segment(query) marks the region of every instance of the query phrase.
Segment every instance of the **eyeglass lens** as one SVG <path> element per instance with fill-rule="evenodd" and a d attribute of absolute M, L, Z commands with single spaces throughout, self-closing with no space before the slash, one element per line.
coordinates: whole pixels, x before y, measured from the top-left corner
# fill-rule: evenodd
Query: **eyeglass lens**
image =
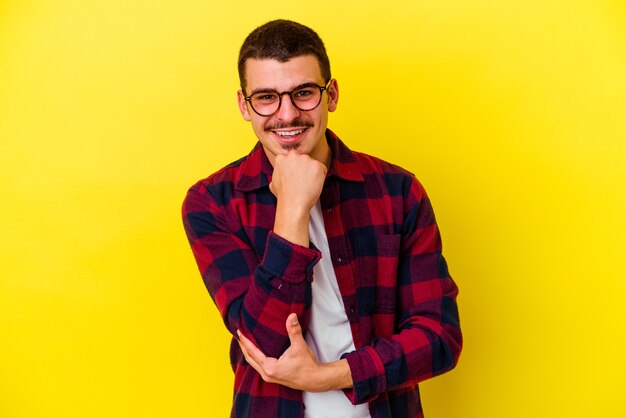
<path fill-rule="evenodd" d="M 321 88 L 316 85 L 303 85 L 289 92 L 282 93 L 289 95 L 294 106 L 303 111 L 308 111 L 317 107 L 321 101 Z M 261 115 L 269 116 L 277 112 L 281 103 L 281 98 L 282 94 L 274 91 L 261 91 L 253 94 L 250 98 L 250 102 L 254 110 Z"/>

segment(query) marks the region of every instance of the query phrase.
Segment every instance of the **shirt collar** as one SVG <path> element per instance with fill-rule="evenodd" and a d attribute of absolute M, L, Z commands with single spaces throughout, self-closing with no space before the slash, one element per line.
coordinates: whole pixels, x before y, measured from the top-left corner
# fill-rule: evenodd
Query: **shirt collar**
<path fill-rule="evenodd" d="M 242 162 L 240 168 L 240 175 L 235 188 L 244 192 L 253 191 L 268 186 L 271 180 L 273 168 L 268 159 L 260 142 L 257 143 L 248 156 Z M 331 130 L 327 129 L 325 136 L 332 153 L 332 157 L 328 177 L 335 176 L 346 181 L 363 182 L 364 180 L 353 153 Z"/>
<path fill-rule="evenodd" d="M 331 149 L 332 154 L 332 158 L 328 174 L 328 176 L 335 176 L 347 181 L 360 182 L 364 182 L 364 180 L 353 152 L 334 134 L 331 130 L 327 129 L 326 134 L 326 138 Z"/>

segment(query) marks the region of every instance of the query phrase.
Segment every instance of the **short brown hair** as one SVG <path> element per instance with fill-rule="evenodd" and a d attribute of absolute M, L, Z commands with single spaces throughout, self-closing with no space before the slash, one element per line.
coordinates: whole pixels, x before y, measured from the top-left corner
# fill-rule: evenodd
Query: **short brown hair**
<path fill-rule="evenodd" d="M 281 19 L 268 22 L 252 31 L 245 40 L 240 50 L 238 62 L 238 68 L 241 88 L 245 95 L 246 82 L 245 73 L 247 59 L 274 59 L 284 63 L 294 57 L 306 55 L 314 55 L 318 60 L 322 76 L 325 82 L 329 81 L 331 77 L 330 64 L 323 41 L 312 29 L 296 22 Z"/>

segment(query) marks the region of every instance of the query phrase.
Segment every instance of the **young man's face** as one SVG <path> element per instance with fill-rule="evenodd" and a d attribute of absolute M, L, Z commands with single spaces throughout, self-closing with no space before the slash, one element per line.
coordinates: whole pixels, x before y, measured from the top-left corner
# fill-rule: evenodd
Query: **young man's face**
<path fill-rule="evenodd" d="M 270 59 L 248 59 L 246 63 L 246 92 L 238 91 L 238 100 L 239 108 L 244 119 L 251 122 L 254 132 L 262 144 L 269 160 L 273 165 L 276 154 L 285 154 L 292 150 L 308 155 L 326 164 L 330 161 L 330 152 L 325 136 L 329 112 L 336 110 L 338 98 L 338 89 L 336 80 L 331 80 L 327 90 L 322 93 L 321 103 L 313 110 L 303 111 L 295 107 L 287 94 L 283 95 L 279 110 L 271 116 L 261 116 L 254 112 L 250 105 L 244 98 L 244 94 L 249 95 L 260 90 L 274 90 L 280 93 L 291 90 L 306 83 L 312 83 L 322 86 L 326 83 L 322 76 L 317 58 L 311 54 L 292 58 L 285 63 Z"/>

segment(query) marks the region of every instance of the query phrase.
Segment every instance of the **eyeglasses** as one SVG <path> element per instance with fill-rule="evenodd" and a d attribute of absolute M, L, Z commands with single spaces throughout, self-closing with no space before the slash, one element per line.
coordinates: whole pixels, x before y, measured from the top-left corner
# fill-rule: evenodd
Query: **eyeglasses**
<path fill-rule="evenodd" d="M 318 107 L 321 101 L 323 91 L 328 89 L 329 82 L 324 86 L 320 86 L 314 83 L 308 83 L 297 86 L 291 91 L 279 92 L 269 89 L 259 90 L 244 98 L 251 106 L 254 112 L 261 116 L 266 117 L 274 115 L 280 109 L 283 95 L 288 94 L 292 103 L 297 109 L 303 111 L 310 111 Z"/>

